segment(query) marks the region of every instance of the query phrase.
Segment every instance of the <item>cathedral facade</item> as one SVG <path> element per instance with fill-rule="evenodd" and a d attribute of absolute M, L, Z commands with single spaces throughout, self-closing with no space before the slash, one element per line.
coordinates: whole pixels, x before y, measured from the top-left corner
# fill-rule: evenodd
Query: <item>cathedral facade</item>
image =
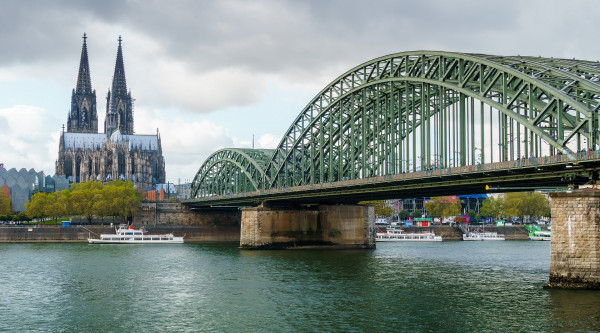
<path fill-rule="evenodd" d="M 64 175 L 71 182 L 83 182 L 92 179 L 104 182 L 120 179 L 134 182 L 137 187 L 147 189 L 158 183 L 165 183 L 165 163 L 162 152 L 160 135 L 157 128 L 156 134 L 144 135 L 134 134 L 133 100 L 127 88 L 124 66 L 121 37 L 119 37 L 116 61 L 112 85 L 107 95 L 106 113 L 104 123 L 104 133 L 98 133 L 98 118 L 96 106 L 96 92 L 92 89 L 86 38 L 84 33 L 79 71 L 76 86 L 72 93 L 71 106 L 67 121 L 67 129 L 61 131 L 58 158 L 56 162 L 56 175 Z"/>

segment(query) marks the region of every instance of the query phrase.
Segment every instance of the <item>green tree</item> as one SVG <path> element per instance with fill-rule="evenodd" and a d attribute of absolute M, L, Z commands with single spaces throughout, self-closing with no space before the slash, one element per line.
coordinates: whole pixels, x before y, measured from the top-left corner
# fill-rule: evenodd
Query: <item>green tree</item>
<path fill-rule="evenodd" d="M 405 208 L 398 213 L 398 218 L 402 221 L 406 220 L 410 217 L 410 213 Z"/>
<path fill-rule="evenodd" d="M 550 215 L 550 207 L 549 202 L 543 194 L 532 192 L 512 192 L 505 195 L 504 207 L 506 215 L 511 216 L 519 217 L 521 222 L 523 222 L 525 216 L 532 218 Z"/>
<path fill-rule="evenodd" d="M 422 217 L 422 211 L 417 209 L 413 211 L 411 215 L 412 218 L 418 218 Z"/>
<path fill-rule="evenodd" d="M 67 216 L 77 215 L 72 212 L 74 211 L 73 204 L 70 191 L 65 189 L 60 192 L 57 192 L 58 198 L 58 204 L 61 206 L 56 208 L 58 209 L 62 209 L 62 215 Z"/>
<path fill-rule="evenodd" d="M 122 218 L 124 223 L 125 222 L 139 212 L 141 197 L 141 193 L 134 187 L 132 182 L 126 182 L 118 180 L 116 181 L 108 182 L 108 191 L 112 200 L 109 199 L 109 206 L 112 212 L 112 215 Z"/>
<path fill-rule="evenodd" d="M 444 196 L 446 197 L 431 197 L 430 200 L 425 203 L 425 207 L 427 211 L 429 216 L 436 217 L 440 218 L 440 222 L 443 222 L 444 218 L 451 216 L 455 216 L 460 214 L 461 205 L 459 200 L 456 199 L 456 197 Z"/>
<path fill-rule="evenodd" d="M 115 218 L 121 218 L 125 221 L 129 220 L 139 212 L 141 199 L 142 196 L 140 191 L 134 187 L 132 182 L 126 182 L 118 180 L 103 185 L 99 182 L 95 181 L 73 184 L 70 189 L 52 193 L 37 193 L 32 196 L 29 202 L 25 205 L 28 216 L 45 218 L 49 216 L 56 218 L 63 216 L 70 216 L 77 215 L 84 216 L 90 223 L 94 216 L 101 217 L 103 221 L 106 216 L 113 216 L 113 222 Z"/>
<path fill-rule="evenodd" d="M 43 222 L 43 220 L 49 216 L 46 208 L 49 203 L 48 193 L 38 192 L 33 195 L 27 203 L 25 203 L 25 210 L 27 215 L 31 218 L 41 218 Z"/>
<path fill-rule="evenodd" d="M 64 194 L 61 192 L 52 192 L 47 195 L 47 200 L 46 205 L 44 208 L 48 216 L 54 219 L 57 219 L 62 216 L 68 215 L 69 212 L 66 210 L 67 204 L 65 203 Z"/>
<path fill-rule="evenodd" d="M 72 203 L 72 214 L 84 216 L 88 221 L 88 223 L 91 223 L 94 215 L 99 215 L 98 212 L 99 207 L 95 205 L 95 201 L 97 198 L 97 194 L 101 193 L 103 186 L 100 182 L 93 180 L 86 181 L 88 182 L 73 184 L 71 187 L 70 199 Z"/>
<path fill-rule="evenodd" d="M 7 195 L 1 188 L 0 191 L 0 215 L 7 215 L 11 213 L 10 195 Z"/>
<path fill-rule="evenodd" d="M 500 216 L 503 212 L 503 204 L 504 200 L 501 198 L 488 197 L 482 204 L 480 211 L 480 215 L 485 216 L 492 218 L 496 218 Z"/>
<path fill-rule="evenodd" d="M 381 200 L 377 200 L 375 201 L 367 201 L 359 202 L 359 204 L 366 205 L 373 205 L 374 207 L 374 211 L 376 216 L 384 216 L 388 217 L 393 215 L 394 211 L 392 208 L 385 204 L 385 201 Z"/>
<path fill-rule="evenodd" d="M 473 210 L 469 210 L 468 214 L 469 220 L 474 221 L 480 219 L 477 216 L 476 212 Z"/>
<path fill-rule="evenodd" d="M 104 218 L 111 215 L 111 208 L 109 205 L 112 200 L 107 195 L 108 191 L 108 187 L 104 186 L 103 188 L 95 192 L 95 195 L 93 201 L 94 208 L 93 208 L 95 216 L 101 219 L 102 226 L 104 223 Z"/>
<path fill-rule="evenodd" d="M 31 217 L 30 219 L 27 214 L 23 212 L 20 212 L 12 217 L 16 221 L 31 221 Z"/>

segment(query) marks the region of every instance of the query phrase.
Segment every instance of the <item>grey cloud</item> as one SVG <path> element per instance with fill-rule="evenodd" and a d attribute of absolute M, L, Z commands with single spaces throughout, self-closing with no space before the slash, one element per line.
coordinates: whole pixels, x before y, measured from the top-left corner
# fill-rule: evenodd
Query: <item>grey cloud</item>
<path fill-rule="evenodd" d="M 160 46 L 151 56 L 139 55 L 143 62 L 135 66 L 147 69 L 160 60 L 181 62 L 192 75 L 225 68 L 256 73 L 256 80 L 264 80 L 264 75 L 276 75 L 291 80 L 309 80 L 333 69 L 350 68 L 378 56 L 407 50 L 428 49 L 505 54 L 542 54 L 584 52 L 591 55 L 597 54 L 597 48 L 570 35 L 569 31 L 578 28 L 562 29 L 559 17 L 567 9 L 570 17 L 583 22 L 595 22 L 599 12 L 593 1 L 582 1 L 572 4 L 560 1 L 526 1 L 510 0 L 499 2 L 472 0 L 445 1 L 441 0 L 409 1 L 385 0 L 363 1 L 358 0 L 266 1 L 196 1 L 190 0 L 168 1 L 129 0 L 87 1 L 3 1 L 0 16 L 0 43 L 3 50 L 0 54 L 0 66 L 6 67 L 16 63 L 65 61 L 70 64 L 77 64 L 81 42 L 79 38 L 83 32 L 95 29 L 88 39 L 93 80 L 110 75 L 95 70 L 94 65 L 103 62 L 103 70 L 113 64 L 117 30 L 139 34 Z M 127 72 L 132 66 L 127 61 L 135 50 L 127 49 L 131 40 L 124 36 Z M 236 105 L 255 102 L 255 98 L 234 100 Z M 99 91 L 105 91 L 108 86 L 96 85 Z M 247 87 L 254 90 L 262 84 Z"/>
<path fill-rule="evenodd" d="M 141 32 L 160 43 L 166 56 L 192 63 L 197 71 L 218 67 L 240 67 L 263 72 L 280 72 L 297 67 L 318 69 L 331 63 L 362 60 L 389 52 L 405 51 L 407 46 L 415 46 L 425 35 L 434 40 L 448 35 L 448 31 L 455 31 L 458 39 L 473 31 L 484 31 L 513 24 L 509 6 L 491 6 L 479 1 L 307 1 L 140 1 L 46 1 L 8 2 L 0 17 L 4 31 L 14 31 L 13 34 L 0 34 L 1 45 L 15 46 L 1 56 L 4 62 L 25 61 L 43 57 L 60 58 L 75 36 L 80 36 L 90 22 L 118 23 L 129 29 Z M 490 16 L 504 18 L 491 21 Z"/>

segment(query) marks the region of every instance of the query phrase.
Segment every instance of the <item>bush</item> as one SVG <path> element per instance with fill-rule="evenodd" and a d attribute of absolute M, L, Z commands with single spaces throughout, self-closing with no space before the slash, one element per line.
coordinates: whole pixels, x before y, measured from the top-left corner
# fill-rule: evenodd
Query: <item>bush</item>
<path fill-rule="evenodd" d="M 25 212 L 19 212 L 18 214 L 13 216 L 13 220 L 16 221 L 27 221 L 27 222 L 31 221 L 31 217 L 30 219 Z"/>

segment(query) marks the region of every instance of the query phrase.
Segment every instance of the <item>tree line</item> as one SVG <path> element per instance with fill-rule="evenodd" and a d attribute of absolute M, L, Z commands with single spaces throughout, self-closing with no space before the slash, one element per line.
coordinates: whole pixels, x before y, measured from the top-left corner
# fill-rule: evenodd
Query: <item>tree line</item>
<path fill-rule="evenodd" d="M 140 208 L 141 194 L 139 190 L 134 187 L 132 182 L 127 182 L 119 180 L 109 182 L 105 185 L 98 181 L 91 180 L 83 183 L 73 183 L 69 189 L 58 192 L 47 193 L 41 192 L 35 193 L 25 205 L 26 213 L 30 218 L 40 218 L 44 220 L 47 218 L 57 219 L 64 216 L 81 216 L 86 218 L 90 224 L 93 218 L 100 218 L 103 222 L 106 217 L 119 218 L 126 221 L 138 213 Z"/>
<path fill-rule="evenodd" d="M 550 204 L 547 198 L 543 194 L 534 192 L 512 192 L 496 197 L 489 197 L 483 201 L 479 215 L 482 217 L 496 218 L 509 217 L 519 217 L 522 223 L 525 216 L 533 219 L 543 217 L 550 217 Z M 441 221 L 447 217 L 460 215 L 462 210 L 460 200 L 453 197 L 432 197 L 425 205 L 428 215 L 434 217 L 439 217 Z M 480 219 L 475 212 L 471 211 L 467 213 L 470 219 Z"/>
<path fill-rule="evenodd" d="M 543 217 L 550 217 L 550 204 L 547 198 L 542 194 L 534 192 L 514 192 L 512 193 L 507 193 L 498 197 L 489 197 L 484 200 L 480 209 L 480 214 L 477 214 L 473 211 L 467 212 L 471 220 L 478 219 L 481 217 L 498 218 L 505 217 L 519 217 L 522 222 L 526 216 L 532 219 Z M 462 209 L 461 201 L 457 197 L 451 196 L 442 196 L 438 197 L 432 197 L 424 205 L 428 216 L 438 218 L 442 221 L 448 217 L 461 215 Z M 386 205 L 384 201 L 366 201 L 361 204 L 369 204 L 375 206 L 375 216 L 391 216 L 395 213 L 392 208 Z M 418 209 L 411 214 L 406 210 L 402 210 L 397 213 L 400 220 L 406 220 L 410 216 L 414 218 L 421 217 L 422 212 Z"/>
<path fill-rule="evenodd" d="M 541 193 L 529 192 L 513 192 L 497 198 L 491 197 L 487 198 L 483 203 L 480 209 L 480 215 L 493 218 L 500 217 L 519 217 L 521 222 L 523 222 L 526 215 L 532 219 L 542 217 L 550 217 L 551 213 L 550 203 L 546 197 Z"/>
<path fill-rule="evenodd" d="M 430 200 L 424 203 L 425 209 L 427 210 L 428 216 L 434 217 L 438 217 L 441 223 L 446 218 L 452 216 L 460 215 L 461 209 L 461 203 L 460 199 L 454 196 L 442 196 L 440 197 L 431 197 Z"/>

